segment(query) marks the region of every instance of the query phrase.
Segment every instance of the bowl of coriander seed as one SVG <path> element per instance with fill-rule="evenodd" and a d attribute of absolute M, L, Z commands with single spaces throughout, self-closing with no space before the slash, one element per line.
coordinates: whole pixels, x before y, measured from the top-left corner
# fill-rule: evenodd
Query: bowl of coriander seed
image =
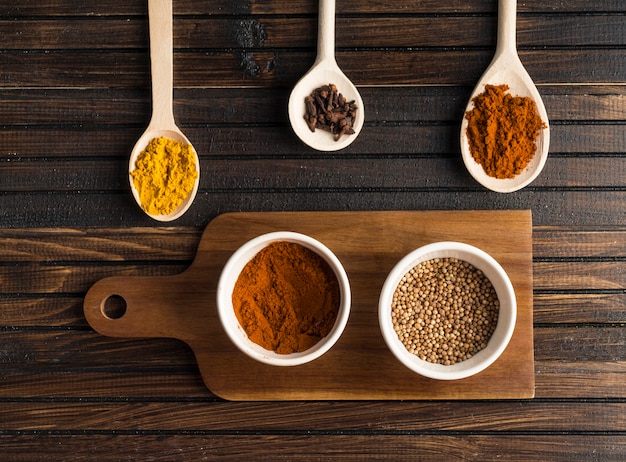
<path fill-rule="evenodd" d="M 505 350 L 515 329 L 517 305 L 514 289 L 506 272 L 494 258 L 479 248 L 461 242 L 435 242 L 412 251 L 398 262 L 387 276 L 382 288 L 379 301 L 379 325 L 386 344 L 395 357 L 409 369 L 428 378 L 440 380 L 458 380 L 477 374 L 492 365 Z"/>

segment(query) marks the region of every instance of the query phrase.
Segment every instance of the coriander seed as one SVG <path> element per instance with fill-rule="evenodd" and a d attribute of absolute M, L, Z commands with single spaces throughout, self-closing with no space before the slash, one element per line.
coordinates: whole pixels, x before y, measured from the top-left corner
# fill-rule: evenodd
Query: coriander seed
<path fill-rule="evenodd" d="M 435 258 L 420 263 L 409 270 L 403 277 L 394 292 L 391 309 L 392 325 L 399 339 L 408 351 L 423 360 L 437 364 L 450 365 L 469 359 L 479 351 L 485 348 L 496 327 L 499 313 L 499 300 L 492 284 L 482 271 L 465 261 L 454 258 Z"/>

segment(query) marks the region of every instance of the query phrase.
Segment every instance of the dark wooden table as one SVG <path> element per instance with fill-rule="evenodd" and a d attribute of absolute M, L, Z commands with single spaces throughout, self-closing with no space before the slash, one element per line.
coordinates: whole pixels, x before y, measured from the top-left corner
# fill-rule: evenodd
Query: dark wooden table
<path fill-rule="evenodd" d="M 458 133 L 467 98 L 495 51 L 496 0 L 337 2 L 337 61 L 362 92 L 367 117 L 360 137 L 346 150 L 328 154 L 307 149 L 291 132 L 285 112 L 289 90 L 314 61 L 318 4 L 314 1 L 174 1 L 174 107 L 176 120 L 200 154 L 202 184 L 189 213 L 169 225 L 152 221 L 139 210 L 130 194 L 126 172 L 130 149 L 149 121 L 151 108 L 146 1 L 23 0 L 0 4 L 0 443 L 3 461 L 120 460 L 558 460 L 618 461 L 626 459 L 626 8 L 623 0 L 519 1 L 517 39 L 521 59 L 538 86 L 551 120 L 551 154 L 542 175 L 526 189 L 509 195 L 486 191 L 469 176 L 460 158 Z M 231 211 L 470 210 L 474 209 L 530 209 L 533 216 L 535 398 L 521 400 L 228 402 L 214 395 L 204 386 L 192 352 L 184 343 L 170 339 L 115 339 L 97 334 L 82 313 L 85 293 L 97 281 L 108 276 L 175 275 L 192 263 L 203 229 L 218 215 Z"/>

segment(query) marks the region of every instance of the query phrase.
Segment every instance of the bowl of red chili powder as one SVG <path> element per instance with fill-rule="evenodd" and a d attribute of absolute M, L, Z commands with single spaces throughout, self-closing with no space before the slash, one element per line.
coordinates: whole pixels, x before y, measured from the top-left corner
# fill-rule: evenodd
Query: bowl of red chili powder
<path fill-rule="evenodd" d="M 351 294 L 348 277 L 341 263 L 331 250 L 314 238 L 296 232 L 280 231 L 261 235 L 247 242 L 234 252 L 222 270 L 217 289 L 217 305 L 220 321 L 227 335 L 239 350 L 257 361 L 276 366 L 294 366 L 303 364 L 318 358 L 332 348 L 343 332 L 348 320 L 351 303 Z"/>

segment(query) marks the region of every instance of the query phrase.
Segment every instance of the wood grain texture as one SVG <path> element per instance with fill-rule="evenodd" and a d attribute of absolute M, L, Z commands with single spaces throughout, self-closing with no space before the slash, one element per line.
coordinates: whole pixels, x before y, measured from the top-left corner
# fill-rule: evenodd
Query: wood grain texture
<path fill-rule="evenodd" d="M 81 402 L 51 403 L 37 401 L 26 403 L 8 403 L 4 414 L 12 417 L 10 431 L 27 431 L 33 415 L 37 417 L 37 427 L 52 432 L 71 431 L 82 416 L 89 415 L 81 425 L 87 432 L 94 432 L 117 429 L 120 433 L 128 433 L 139 427 L 144 433 L 153 433 L 160 430 L 214 433 L 242 432 L 249 433 L 260 431 L 279 435 L 295 423 L 311 432 L 361 432 L 367 430 L 384 433 L 390 421 L 394 420 L 398 432 L 414 433 L 427 432 L 518 432 L 537 431 L 555 433 L 560 431 L 601 432 L 611 420 L 614 432 L 624 432 L 626 425 L 624 421 L 624 403 L 607 403 L 597 400 L 585 403 L 560 402 L 547 404 L 534 400 L 521 402 L 471 402 L 460 408 L 457 402 L 392 402 L 383 404 L 379 402 L 336 402 L 332 403 L 284 402 L 281 407 L 265 402 L 220 402 L 198 399 L 186 403 L 150 402 L 141 403 L 115 400 L 100 400 L 86 399 Z M 229 416 L 241 413 L 249 416 L 251 420 L 246 424 Z M 493 422 L 492 414 L 501 412 L 500 421 Z M 53 420 L 49 414 L 53 412 L 58 413 Z M 119 415 L 130 416 L 120 421 Z M 20 414 L 20 408 L 28 411 Z M 603 418 L 596 417 L 602 412 Z"/>
<path fill-rule="evenodd" d="M 356 47 L 374 49 L 388 48 L 467 47 L 494 47 L 496 28 L 493 15 L 424 15 L 420 16 L 392 14 L 365 17 L 345 14 L 336 19 L 337 43 L 338 50 Z M 249 49 L 257 51 L 268 48 L 315 48 L 316 15 L 312 14 L 305 17 L 273 16 L 242 19 L 230 16 L 203 17 L 197 15 L 176 17 L 173 37 L 177 50 L 199 50 Z M 106 27 L 111 33 L 103 37 L 94 26 L 94 20 L 80 17 L 57 22 L 27 19 L 20 21 L 0 20 L 0 27 L 8 34 L 15 34 L 19 38 L 6 44 L 11 49 L 44 48 L 48 50 L 119 49 L 122 42 L 125 49 L 143 49 L 148 46 L 144 32 L 148 20 L 143 16 L 133 19 L 113 17 L 106 19 Z M 617 15 L 604 13 L 587 16 L 579 15 L 555 16 L 520 16 L 517 27 L 520 49 L 541 45 L 568 47 L 624 44 L 624 24 Z M 481 34 L 467 35 L 466 28 L 484 30 Z M 555 35 L 551 30 L 556 27 L 570 33 Z"/>
<path fill-rule="evenodd" d="M 459 125 L 469 94 L 494 52 L 498 0 L 337 1 L 338 62 L 358 85 L 367 111 L 364 129 L 349 149 L 325 156 L 303 146 L 291 132 L 285 110 L 290 88 L 314 60 L 317 1 L 309 0 L 174 1 L 175 119 L 199 150 L 201 170 L 200 194 L 189 213 L 172 225 L 154 224 L 133 202 L 126 179 L 128 155 L 151 115 L 147 2 L 54 0 L 0 2 L 0 440 L 2 459 L 33 462 L 55 460 L 330 460 L 623 461 L 626 457 L 624 434 L 626 286 L 626 176 L 624 0 L 518 0 L 517 39 L 521 60 L 537 83 L 551 120 L 551 153 L 542 175 L 524 191 L 504 196 L 485 191 L 469 177 L 459 157 Z M 205 387 L 192 349 L 180 340 L 104 337 L 93 330 L 83 315 L 84 293 L 99 280 L 109 277 L 173 277 L 192 266 L 206 225 L 225 212 L 532 210 L 532 245 L 535 399 L 506 400 L 351 400 L 239 402 L 222 400 Z"/>
<path fill-rule="evenodd" d="M 392 49 L 375 50 L 336 51 L 337 62 L 354 83 L 359 86 L 450 85 L 473 86 L 492 58 L 492 51 L 471 49 L 460 51 L 453 49 L 446 53 L 433 49 L 418 49 L 409 53 Z M 64 53 L 61 61 L 56 53 L 33 54 L 25 61 L 18 52 L 0 55 L 0 65 L 12 86 L 35 87 L 65 87 L 72 86 L 98 88 L 129 86 L 145 88 L 149 86 L 148 74 L 149 60 L 145 52 L 135 51 L 123 52 L 115 50 L 105 54 L 89 50 L 76 53 Z M 174 84 L 178 87 L 214 87 L 225 86 L 291 88 L 312 64 L 315 58 L 314 51 L 297 50 L 282 51 L 277 49 L 253 52 L 223 51 L 207 51 L 200 53 L 182 51 L 174 55 Z M 520 52 L 520 58 L 536 83 L 540 85 L 551 85 L 563 82 L 570 84 L 619 84 L 622 76 L 615 71 L 626 56 L 624 49 L 603 48 L 601 56 L 596 50 L 576 49 L 564 54 L 558 51 L 549 53 L 533 50 Z M 48 76 L 46 80 L 31 72 L 34 68 Z M 458 61 L 462 61 L 467 64 L 459 69 Z M 558 59 L 559 67 L 550 67 Z"/>
<path fill-rule="evenodd" d="M 476 0 L 470 3 L 463 0 L 453 0 L 443 3 L 436 0 L 414 0 L 404 1 L 400 4 L 393 0 L 378 0 L 366 3 L 339 2 L 339 10 L 355 14 L 431 14 L 442 13 L 454 14 L 481 13 L 495 13 L 498 1 L 490 0 Z M 86 16 L 99 18 L 109 16 L 139 15 L 147 13 L 145 3 L 130 2 L 120 5 L 113 0 L 102 1 L 97 4 L 86 4 L 80 0 L 53 0 L 42 4 L 34 2 L 26 2 L 19 5 L 11 4 L 2 5 L 1 13 L 6 16 L 25 17 L 36 15 L 54 16 Z M 318 5 L 307 0 L 293 0 L 287 3 L 282 0 L 265 1 L 260 3 L 237 0 L 219 0 L 206 4 L 199 4 L 192 0 L 177 1 L 174 7 L 174 15 L 190 14 L 233 15 L 253 14 L 257 15 L 274 14 L 316 14 Z M 620 0 L 603 0 L 590 3 L 585 0 L 574 0 L 564 3 L 559 0 L 547 0 L 539 2 L 526 2 L 518 4 L 518 10 L 523 13 L 533 12 L 542 13 L 558 13 L 623 12 L 626 8 Z"/>
<path fill-rule="evenodd" d="M 626 448 L 626 441 L 620 434 L 578 435 L 547 434 L 539 439 L 531 434 L 512 437 L 508 434 L 483 434 L 433 433 L 389 432 L 365 437 L 348 432 L 329 435 L 325 432 L 269 433 L 259 431 L 252 433 L 244 432 L 243 436 L 217 432 L 190 432 L 186 435 L 177 434 L 155 435 L 148 432 L 106 435 L 97 434 L 77 435 L 70 439 L 63 435 L 49 434 L 21 434 L 17 436 L 0 436 L 4 448 L 17 454 L 16 461 L 28 461 L 22 454 L 30 453 L 36 459 L 45 460 L 58 455 L 68 461 L 80 461 L 90 457 L 103 461 L 117 461 L 119 457 L 132 458 L 146 453 L 146 447 L 151 448 L 151 460 L 168 461 L 174 458 L 208 461 L 215 459 L 234 462 L 252 458 L 259 461 L 274 461 L 277 453 L 288 460 L 297 462 L 329 459 L 348 462 L 359 458 L 374 461 L 414 461 L 416 457 L 431 460 L 459 460 L 478 461 L 513 460 L 517 457 L 539 460 L 587 460 L 595 458 L 605 461 L 618 461 Z M 93 446 L 93 450 L 85 449 Z"/>

